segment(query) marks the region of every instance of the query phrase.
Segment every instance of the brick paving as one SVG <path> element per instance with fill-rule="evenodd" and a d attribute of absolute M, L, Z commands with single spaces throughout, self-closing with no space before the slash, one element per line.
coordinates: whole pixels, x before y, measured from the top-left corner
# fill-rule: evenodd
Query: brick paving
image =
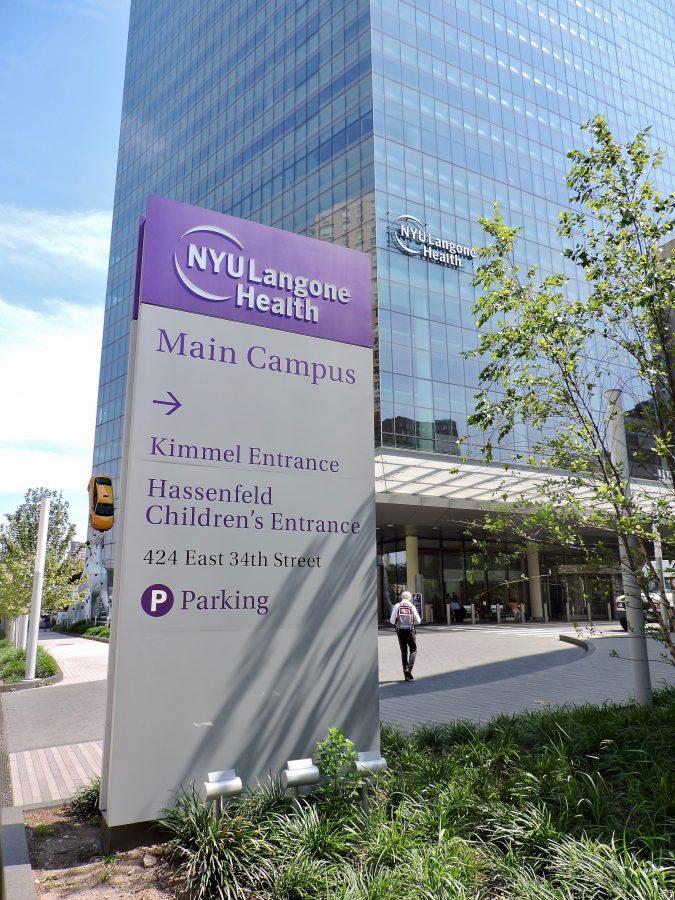
<path fill-rule="evenodd" d="M 61 633 L 48 631 L 39 631 L 39 644 L 52 654 L 63 671 L 62 685 L 77 684 L 107 679 L 108 644 Z"/>
<path fill-rule="evenodd" d="M 10 753 L 9 762 L 13 788 L 13 802 L 15 806 L 27 806 L 49 802 L 66 800 L 73 796 L 79 788 L 90 783 L 93 777 L 100 774 L 102 753 L 102 741 L 91 741 L 53 747 L 49 747 Z"/>
<path fill-rule="evenodd" d="M 510 631 L 510 627 L 476 626 L 454 631 L 445 628 L 445 637 L 428 629 L 418 632 L 418 664 L 415 668 L 415 682 L 402 683 L 398 645 L 394 634 L 380 634 L 380 672 L 395 673 L 396 682 L 382 683 L 380 691 L 380 715 L 382 721 L 407 731 L 422 723 L 445 723 L 461 720 L 483 723 L 495 716 L 564 705 L 628 701 L 633 695 L 632 665 L 628 658 L 630 636 L 624 633 L 618 624 L 608 624 L 595 629 L 587 651 L 559 642 L 555 632 L 574 634 L 570 628 L 532 627 Z M 654 640 L 647 640 L 653 687 L 663 683 L 675 684 L 675 669 L 661 658 L 661 648 Z"/>
<path fill-rule="evenodd" d="M 89 783 L 101 770 L 103 724 L 105 701 L 105 680 L 107 676 L 108 645 L 56 632 L 40 631 L 39 643 L 53 655 L 63 672 L 63 680 L 58 684 L 33 690 L 2 695 L 2 703 L 6 724 L 9 767 L 13 806 L 29 806 L 68 800 L 81 787 Z"/>

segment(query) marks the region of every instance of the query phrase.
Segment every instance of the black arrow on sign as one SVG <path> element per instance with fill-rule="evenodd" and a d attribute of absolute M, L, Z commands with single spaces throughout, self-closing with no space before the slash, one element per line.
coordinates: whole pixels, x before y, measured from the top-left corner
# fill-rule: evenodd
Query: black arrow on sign
<path fill-rule="evenodd" d="M 171 406 L 171 409 L 167 410 L 165 414 L 170 415 L 174 413 L 178 409 L 183 405 L 180 402 L 172 392 L 167 390 L 167 394 L 172 399 L 168 400 L 153 400 L 154 404 L 162 405 Z"/>

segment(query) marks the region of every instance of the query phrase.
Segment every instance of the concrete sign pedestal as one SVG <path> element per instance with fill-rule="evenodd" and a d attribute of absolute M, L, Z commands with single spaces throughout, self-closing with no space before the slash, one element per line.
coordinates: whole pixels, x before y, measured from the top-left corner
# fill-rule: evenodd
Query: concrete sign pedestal
<path fill-rule="evenodd" d="M 155 819 L 179 789 L 204 780 L 208 771 L 233 768 L 251 787 L 291 759 L 309 757 L 329 726 L 340 726 L 361 751 L 379 748 L 374 489 L 372 463 L 372 377 L 370 259 L 364 254 L 158 198 L 150 198 L 142 245 L 142 259 L 131 345 L 112 631 L 101 800 L 108 848 L 122 845 L 131 829 Z"/>

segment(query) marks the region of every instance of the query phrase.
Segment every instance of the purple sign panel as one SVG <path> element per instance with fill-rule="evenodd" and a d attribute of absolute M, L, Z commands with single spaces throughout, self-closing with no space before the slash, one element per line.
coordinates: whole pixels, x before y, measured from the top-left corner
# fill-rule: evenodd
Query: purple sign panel
<path fill-rule="evenodd" d="M 141 302 L 367 347 L 372 347 L 371 264 L 368 254 L 151 195 L 148 200 L 143 236 L 139 296 Z"/>

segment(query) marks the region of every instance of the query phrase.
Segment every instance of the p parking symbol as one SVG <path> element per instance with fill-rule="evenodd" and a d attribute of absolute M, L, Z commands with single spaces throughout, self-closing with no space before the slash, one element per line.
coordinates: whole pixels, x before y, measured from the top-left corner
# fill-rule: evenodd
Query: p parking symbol
<path fill-rule="evenodd" d="M 161 584 L 153 584 L 146 588 L 141 597 L 141 605 L 145 613 L 152 617 L 160 617 L 166 615 L 172 608 L 174 601 L 173 593 L 168 586 Z"/>

